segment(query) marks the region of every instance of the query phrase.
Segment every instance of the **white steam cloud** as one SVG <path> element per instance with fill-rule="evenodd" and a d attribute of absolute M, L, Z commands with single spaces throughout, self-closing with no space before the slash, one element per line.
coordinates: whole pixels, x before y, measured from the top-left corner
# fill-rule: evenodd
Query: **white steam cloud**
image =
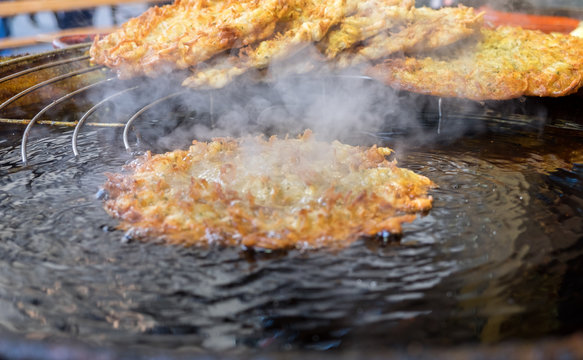
<path fill-rule="evenodd" d="M 231 136 L 235 137 L 260 134 L 286 136 L 294 136 L 310 128 L 317 137 L 324 140 L 347 139 L 364 134 L 374 133 L 386 127 L 395 128 L 417 126 L 419 110 L 425 107 L 426 98 L 420 96 L 417 100 L 423 102 L 414 104 L 400 93 L 375 80 L 360 75 L 362 69 L 353 69 L 340 72 L 332 71 L 319 62 L 314 62 L 310 67 L 316 70 L 304 74 L 280 76 L 281 73 L 289 73 L 284 65 L 276 63 L 262 73 L 263 78 L 258 80 L 257 72 L 240 77 L 223 89 L 213 90 L 187 91 L 184 95 L 160 104 L 147 114 L 152 124 L 146 131 L 143 119 L 136 122 L 135 128 L 141 129 L 142 135 L 149 133 L 149 138 L 155 138 L 156 146 L 166 150 L 187 146 L 193 140 L 208 140 L 215 137 Z M 162 81 L 149 81 L 148 87 L 155 83 L 155 96 L 163 96 L 179 90 L 179 80 L 165 87 Z M 178 116 L 176 109 L 185 109 L 193 115 L 179 123 L 172 119 Z"/>

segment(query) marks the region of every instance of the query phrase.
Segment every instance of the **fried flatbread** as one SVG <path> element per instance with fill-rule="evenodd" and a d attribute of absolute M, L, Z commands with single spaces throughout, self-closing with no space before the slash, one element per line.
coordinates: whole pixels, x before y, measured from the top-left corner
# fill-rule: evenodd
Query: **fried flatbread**
<path fill-rule="evenodd" d="M 409 20 L 414 1 L 410 0 L 365 0 L 359 2 L 355 14 L 345 18 L 337 28 L 329 32 L 326 37 L 318 46 L 328 59 L 333 59 L 336 55 L 342 51 L 350 48 L 357 43 L 373 36 L 382 31 L 404 24 Z"/>
<path fill-rule="evenodd" d="M 223 87 L 234 78 L 253 68 L 260 68 L 267 67 L 271 62 L 289 57 L 308 45 L 321 40 L 330 28 L 342 20 L 351 9 L 346 5 L 344 0 L 321 1 L 317 0 L 306 0 L 289 15 L 290 20 L 283 24 L 280 30 L 275 33 L 273 37 L 241 49 L 237 55 L 227 54 L 217 57 L 201 67 L 195 67 L 192 75 L 183 82 L 184 87 L 200 88 L 204 87 L 217 88 Z"/>
<path fill-rule="evenodd" d="M 315 12 L 310 11 L 290 23 L 283 34 L 277 34 L 272 38 L 244 48 L 238 55 L 226 54 L 214 58 L 198 67 L 193 68 L 192 75 L 183 82 L 184 86 L 195 88 L 221 88 L 228 84 L 236 77 L 253 68 L 265 68 L 277 61 L 284 60 L 301 48 L 317 42 L 316 47 L 323 53 L 322 57 L 314 56 L 301 62 L 316 64 L 326 67 L 340 69 L 367 63 L 399 52 L 414 51 L 420 48 L 429 49 L 445 46 L 470 36 L 476 32 L 482 24 L 482 17 L 471 8 L 462 6 L 437 10 L 426 8 L 412 8 L 413 3 L 408 0 L 369 0 L 359 2 L 356 7 L 348 6 L 343 15 L 355 11 L 353 15 L 339 19 L 340 12 L 322 11 L 316 13 L 337 14 L 334 19 L 343 21 L 330 22 L 330 14 L 321 19 L 310 14 Z M 339 23 L 338 26 L 327 33 L 330 24 Z M 364 45 L 355 46 L 365 40 Z M 320 21 L 326 20 L 325 27 Z M 329 9 L 321 5 L 317 8 Z M 304 69 L 310 66 L 299 66 Z M 328 63 L 321 62 L 328 59 Z"/>
<path fill-rule="evenodd" d="M 410 57 L 389 59 L 368 70 L 368 74 L 395 88 L 437 96 L 467 98 L 477 100 L 500 100 L 516 98 L 522 96 L 557 97 L 575 93 L 583 84 L 583 39 L 558 33 L 549 34 L 513 27 L 501 27 L 496 29 L 482 29 L 479 37 L 451 50 L 419 57 Z"/>
<path fill-rule="evenodd" d="M 177 68 L 183 69 L 208 59 L 219 52 L 235 47 L 241 47 L 269 37 L 274 31 L 278 21 L 285 21 L 296 5 L 296 1 L 265 0 L 177 0 L 173 4 L 160 7 L 152 7 L 143 14 L 126 22 L 120 30 L 106 36 L 102 39 L 96 38 L 90 51 L 93 61 L 117 70 L 118 74 L 122 77 L 142 75 L 158 76 Z"/>
<path fill-rule="evenodd" d="M 450 45 L 475 34 L 483 26 L 483 14 L 476 14 L 473 8 L 461 5 L 457 7 L 448 7 L 435 10 L 425 7 L 412 9 L 404 26 L 381 32 L 355 47 L 338 54 L 336 61 L 336 68 L 343 68 L 364 63 L 368 63 L 391 56 L 395 54 L 412 53 L 431 50 Z"/>
<path fill-rule="evenodd" d="M 360 236 L 374 235 L 384 230 L 396 234 L 401 233 L 401 224 L 416 219 L 415 213 L 430 210 L 433 200 L 426 192 L 434 185 L 428 178 L 398 167 L 395 162 L 385 159 L 392 150 L 380 147 L 361 148 L 334 142 L 330 143 L 317 141 L 307 132 L 297 139 L 257 138 L 250 137 L 238 139 L 223 138 L 208 142 L 194 142 L 188 151 L 179 150 L 159 155 L 148 154 L 136 160 L 124 174 L 110 174 L 104 187 L 110 195 L 104 206 L 108 212 L 122 221 L 121 227 L 140 237 L 159 237 L 170 243 L 188 245 L 205 245 L 216 242 L 227 245 L 271 249 L 337 247 L 345 247 Z"/>

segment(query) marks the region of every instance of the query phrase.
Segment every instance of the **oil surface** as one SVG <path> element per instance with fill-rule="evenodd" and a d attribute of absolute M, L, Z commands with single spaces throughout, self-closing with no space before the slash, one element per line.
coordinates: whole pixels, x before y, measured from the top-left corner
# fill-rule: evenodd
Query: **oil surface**
<path fill-rule="evenodd" d="M 490 116 L 472 119 L 451 117 L 427 145 L 407 143 L 407 136 L 388 129 L 367 136 L 368 142 L 397 147 L 399 164 L 431 178 L 440 187 L 432 191 L 435 208 L 405 227 L 401 240 L 362 239 L 343 251 L 252 253 L 233 248 L 185 248 L 127 240 L 104 210 L 97 195 L 107 172 L 118 172 L 131 157 L 120 147 L 120 134 L 109 130 L 86 130 L 81 140 L 82 156 L 76 160 L 69 147 L 71 132 L 42 129 L 28 146 L 32 163 L 22 167 L 18 142 L 5 140 L 0 147 L 0 328 L 5 332 L 33 339 L 70 339 L 100 346 L 168 348 L 191 353 L 214 351 L 241 353 L 266 349 L 275 350 L 381 349 L 421 344 L 432 346 L 487 343 L 569 334 L 583 328 L 583 272 L 583 137 L 579 130 L 545 124 L 533 130 L 527 118 L 505 123 Z M 446 130 L 455 121 L 473 122 L 480 130 L 470 135 L 451 137 Z M 438 127 L 434 122 L 427 131 L 435 134 Z"/>

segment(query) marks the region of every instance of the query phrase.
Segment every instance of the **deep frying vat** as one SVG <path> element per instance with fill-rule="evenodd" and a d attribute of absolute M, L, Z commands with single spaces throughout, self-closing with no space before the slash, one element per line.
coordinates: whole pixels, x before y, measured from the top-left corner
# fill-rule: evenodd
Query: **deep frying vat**
<path fill-rule="evenodd" d="M 152 349 L 174 357 L 220 352 L 229 355 L 263 354 L 274 358 L 337 349 L 348 355 L 365 352 L 375 356 L 415 353 L 421 347 L 446 347 L 461 354 L 515 351 L 521 347 L 500 345 L 505 342 L 526 343 L 526 351 L 581 354 L 579 336 L 532 345 L 540 339 L 561 338 L 582 330 L 583 270 L 583 129 L 579 95 L 558 99 L 519 99 L 515 101 L 478 103 L 443 98 L 439 117 L 439 99 L 395 92 L 375 82 L 363 78 L 296 79 L 265 90 L 266 84 L 254 84 L 217 91 L 184 92 L 172 81 L 117 81 L 109 71 L 92 67 L 85 56 L 86 45 L 8 62 L 0 71 L 9 75 L 56 60 L 66 62 L 23 75 L 26 80 L 5 80 L 1 94 L 5 100 L 47 79 L 73 72 L 79 72 L 19 98 L 4 108 L 1 117 L 19 121 L 2 124 L 3 141 L 0 145 L 0 275 L 0 325 L 6 336 L 0 351 L 16 357 L 7 344 L 36 346 L 39 352 L 56 348 L 98 356 L 118 357 L 128 353 L 150 356 Z M 122 140 L 127 120 L 136 119 L 126 132 L 131 150 L 166 150 L 186 146 L 192 138 L 206 138 L 211 129 L 276 133 L 309 125 L 327 123 L 348 112 L 340 106 L 355 96 L 355 90 L 374 89 L 366 94 L 366 114 L 350 108 L 367 126 L 338 134 L 345 141 L 358 144 L 376 143 L 396 147 L 400 163 L 437 181 L 434 210 L 406 227 L 402 238 L 363 238 L 345 250 L 265 253 L 226 248 L 184 248 L 135 241 L 124 236 L 103 210 L 100 189 L 106 171 L 116 172 L 134 156 L 126 151 Z M 32 127 L 27 149 L 29 165 L 21 164 L 21 137 L 28 121 L 60 97 L 66 99 L 42 113 L 37 120 L 64 122 L 59 127 L 40 123 Z M 71 146 L 76 122 L 85 117 L 87 123 L 78 132 L 79 157 L 75 158 Z M 333 104 L 324 114 L 318 111 L 327 103 Z M 67 99 L 70 93 L 98 83 Z M 496 344 L 493 350 L 479 344 Z M 51 351 L 37 356 L 50 358 Z"/>

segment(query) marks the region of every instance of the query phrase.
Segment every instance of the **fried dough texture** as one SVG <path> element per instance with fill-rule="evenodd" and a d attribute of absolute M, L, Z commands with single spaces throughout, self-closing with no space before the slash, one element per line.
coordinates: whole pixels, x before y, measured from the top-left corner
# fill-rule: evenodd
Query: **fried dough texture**
<path fill-rule="evenodd" d="M 337 28 L 329 32 L 326 37 L 318 46 L 328 59 L 333 59 L 336 55 L 342 51 L 350 48 L 357 43 L 373 36 L 383 31 L 405 24 L 410 16 L 414 1 L 410 0 L 399 0 L 395 1 L 379 0 L 367 0 L 358 2 L 355 14 L 345 18 Z"/>
<path fill-rule="evenodd" d="M 287 60 L 311 45 L 317 49 L 321 55 L 304 61 L 339 68 L 356 65 L 420 46 L 442 46 L 444 38 L 449 43 L 470 36 L 483 22 L 471 8 L 463 7 L 436 10 L 414 7 L 414 0 L 231 0 L 176 0 L 173 4 L 160 7 L 153 7 L 140 16 L 129 21 L 119 30 L 102 38 L 96 37 L 90 51 L 92 61 L 115 70 L 120 78 L 143 76 L 157 77 L 176 70 L 189 69 L 191 73 L 182 84 L 192 88 L 220 88 L 252 69 L 264 69 L 275 63 Z M 363 51 L 356 56 L 352 56 L 357 48 Z"/>
<path fill-rule="evenodd" d="M 414 8 L 414 0 L 240 0 L 176 0 L 174 4 L 151 8 L 142 15 L 125 23 L 120 30 L 100 39 L 96 38 L 90 51 L 93 62 L 113 68 L 121 78 L 146 75 L 156 77 L 178 69 L 188 69 L 183 85 L 194 89 L 221 88 L 253 69 L 261 70 L 259 78 L 275 79 L 279 70 L 286 75 L 296 72 L 303 73 L 314 69 L 337 70 L 352 67 L 376 65 L 365 72 L 396 88 L 435 96 L 469 98 L 475 100 L 503 100 L 524 96 L 557 97 L 575 93 L 583 85 L 583 39 L 561 34 L 551 34 L 511 27 L 492 29 L 483 28 L 482 14 L 477 14 L 473 8 L 462 6 L 434 10 L 426 7 Z M 293 58 L 303 51 L 310 56 Z M 305 51 L 311 46 L 317 51 Z M 300 64 L 295 66 L 290 59 Z M 268 73 L 267 68 L 276 70 Z"/>
<path fill-rule="evenodd" d="M 274 31 L 278 21 L 286 21 L 295 5 L 295 1 L 269 0 L 176 0 L 173 4 L 160 7 L 152 7 L 143 14 L 126 22 L 120 30 L 106 36 L 102 39 L 96 38 L 90 51 L 93 61 L 117 70 L 119 75 L 124 78 L 140 75 L 158 76 L 177 68 L 183 69 L 208 59 L 214 55 L 227 49 L 244 46 L 269 37 Z"/>
<path fill-rule="evenodd" d="M 410 57 L 389 59 L 368 70 L 368 74 L 395 88 L 437 96 L 467 98 L 475 100 L 505 100 L 523 96 L 556 97 L 568 95 L 576 92 L 583 84 L 583 39 L 558 33 L 546 34 L 539 31 L 527 30 L 515 27 L 502 27 L 495 29 L 482 29 L 479 36 L 448 52 L 429 54 L 423 57 Z"/>
<path fill-rule="evenodd" d="M 475 13 L 473 8 L 461 6 L 436 10 L 428 8 L 413 8 L 413 0 L 364 0 L 352 5 L 347 5 L 341 18 L 333 17 L 337 20 L 331 26 L 323 27 L 316 16 L 302 16 L 297 23 L 291 23 L 287 33 L 276 33 L 273 38 L 242 48 L 238 55 L 226 54 L 212 59 L 199 67 L 193 67 L 191 76 L 184 81 L 183 85 L 192 88 L 222 88 L 250 69 L 263 69 L 278 61 L 284 60 L 310 44 L 315 44 L 321 55 L 302 60 L 303 63 L 311 63 L 313 68 L 322 68 L 338 69 L 366 64 L 391 55 L 408 51 L 415 51 L 420 48 L 429 49 L 447 45 L 468 37 L 475 33 L 482 25 L 482 16 Z M 296 26 L 300 26 L 300 34 L 307 31 L 301 29 L 327 29 L 310 36 L 292 37 L 286 34 L 299 32 Z M 277 77 L 277 73 L 271 72 L 272 77 Z M 313 30 L 308 30 L 307 34 L 314 34 Z M 328 19 L 326 24 L 332 24 Z M 305 68 L 310 66 L 299 66 Z"/>
<path fill-rule="evenodd" d="M 416 213 L 427 211 L 432 207 L 432 200 L 427 191 L 435 185 L 428 178 L 398 167 L 395 162 L 385 159 L 393 150 L 375 146 L 368 148 L 346 145 L 336 141 L 331 143 L 318 141 L 307 131 L 296 139 L 286 139 L 254 137 L 216 139 L 210 142 L 194 142 L 189 150 L 180 150 L 158 155 L 147 154 L 132 163 L 124 174 L 109 174 L 104 187 L 110 195 L 104 206 L 111 215 L 120 219 L 123 227 L 137 237 L 159 237 L 169 243 L 187 245 L 207 245 L 213 243 L 250 248 L 278 249 L 337 248 L 345 247 L 361 236 L 375 235 L 380 232 L 400 233 L 402 223 L 414 221 Z"/>
<path fill-rule="evenodd" d="M 225 54 L 214 59 L 200 69 L 196 68 L 192 75 L 183 82 L 184 86 L 195 88 L 205 87 L 220 88 L 224 86 L 234 78 L 253 68 L 263 68 L 268 66 L 271 62 L 287 58 L 310 44 L 320 41 L 332 26 L 338 23 L 350 10 L 344 0 L 321 1 L 317 0 L 303 0 L 301 6 L 290 13 L 289 20 L 281 25 L 281 29 L 275 32 L 274 36 L 258 43 L 242 48 L 237 56 Z"/>
<path fill-rule="evenodd" d="M 402 25 L 393 27 L 388 31 L 384 31 L 364 40 L 361 44 L 338 54 L 336 61 L 336 68 L 344 68 L 365 63 L 369 63 L 397 54 L 412 53 L 431 50 L 447 46 L 469 37 L 479 31 L 483 24 L 483 15 L 475 13 L 474 9 L 461 5 L 457 7 L 448 7 L 435 10 L 425 7 L 412 9 L 405 18 L 406 22 Z"/>
<path fill-rule="evenodd" d="M 224 54 L 213 59 L 199 67 L 194 67 L 191 75 L 182 84 L 191 88 L 222 88 L 235 78 L 245 73 L 251 69 L 263 69 L 275 62 L 286 60 L 306 47 L 321 42 L 324 50 L 343 46 L 349 46 L 353 43 L 363 39 L 366 33 L 374 34 L 386 28 L 389 24 L 406 18 L 406 14 L 413 4 L 411 0 L 373 0 L 357 1 L 351 0 L 347 2 L 336 0 L 320 1 L 306 1 L 296 15 L 269 39 L 244 47 L 236 54 Z M 359 23 L 352 24 L 350 30 L 345 29 L 346 22 L 351 20 Z M 333 38 L 331 43 L 329 29 L 340 24 L 340 28 L 330 32 Z M 313 63 L 321 61 L 317 56 L 308 60 Z M 377 8 L 376 16 L 372 17 L 372 8 Z"/>

